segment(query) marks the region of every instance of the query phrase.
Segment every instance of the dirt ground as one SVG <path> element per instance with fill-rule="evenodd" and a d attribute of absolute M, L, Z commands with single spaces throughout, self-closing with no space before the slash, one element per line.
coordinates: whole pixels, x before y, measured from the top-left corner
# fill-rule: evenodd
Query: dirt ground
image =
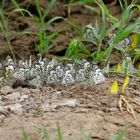
<path fill-rule="evenodd" d="M 25 129 L 29 134 L 32 140 L 39 140 L 39 135 L 38 131 L 44 127 L 46 127 L 48 131 L 53 137 L 53 139 L 56 139 L 56 124 L 58 123 L 61 128 L 64 140 L 80 140 L 81 129 L 86 136 L 91 133 L 93 140 L 108 140 L 124 128 L 129 125 L 131 125 L 126 136 L 125 135 L 125 140 L 139 140 L 140 136 L 140 85 L 140 79 L 134 78 L 130 79 L 130 83 L 125 92 L 125 95 L 136 102 L 128 101 L 133 108 L 135 113 L 136 119 L 134 119 L 133 115 L 128 113 L 126 110 L 126 106 L 127 105 L 123 104 L 123 113 L 119 109 L 119 95 L 110 95 L 110 87 L 114 80 L 114 78 L 108 78 L 104 84 L 91 87 L 86 86 L 82 85 L 70 85 L 65 87 L 59 86 L 48 86 L 37 89 L 20 88 L 14 89 L 10 87 L 5 87 L 0 90 L 1 98 L 0 102 L 1 106 L 0 111 L 0 140 L 10 140 L 12 137 L 12 140 L 18 140 L 22 139 L 22 133 L 21 128 L 25 128 Z M 124 78 L 116 77 L 118 79 L 121 87 Z"/>
<path fill-rule="evenodd" d="M 4 87 L 0 89 L 0 140 L 22 140 L 22 128 L 24 128 L 30 136 L 32 140 L 39 140 L 40 138 L 38 131 L 44 127 L 46 127 L 49 133 L 52 134 L 53 140 L 57 139 L 56 134 L 57 129 L 56 124 L 58 123 L 61 129 L 64 140 L 81 140 L 81 131 L 86 135 L 91 134 L 93 140 L 108 140 L 127 126 L 130 125 L 127 134 L 124 139 L 127 140 L 140 140 L 140 77 L 132 77 L 128 86 L 125 91 L 125 96 L 126 96 L 133 100 L 128 100 L 129 105 L 134 109 L 136 119 L 134 119 L 133 115 L 128 113 L 126 109 L 126 104 L 123 104 L 123 112 L 120 111 L 119 106 L 119 101 L 120 95 L 110 95 L 110 88 L 115 78 L 119 81 L 120 88 L 125 77 L 110 75 L 106 82 L 100 85 L 91 87 L 84 85 L 71 85 L 65 86 L 53 85 L 51 86 L 47 85 L 39 89 L 32 89 L 19 87 L 15 89 L 8 87 Z M 11 42 L 17 59 L 26 59 L 31 54 L 36 56 L 38 52 L 35 45 L 38 44 L 38 37 L 33 34 L 20 34 L 23 31 L 37 32 L 39 29 L 36 23 L 27 15 L 23 18 L 17 14 L 12 14 L 9 19 L 9 24 L 11 36 Z M 65 21 L 58 21 L 49 26 L 46 32 L 59 31 L 60 35 L 53 41 L 54 46 L 45 56 L 51 58 L 54 56 L 63 56 L 69 43 L 70 39 L 77 37 L 76 33 L 70 25 Z M 49 18 L 56 16 L 62 16 L 75 23 L 82 29 L 86 25 L 90 23 L 95 24 L 95 15 L 84 7 L 83 6 L 73 7 L 70 16 L 68 17 L 66 8 L 59 0 L 50 14 Z M 1 63 L 10 52 L 6 45 L 4 35 L 0 32 L 0 61 Z M 115 5 L 109 7 L 111 13 L 117 17 L 120 17 L 120 8 Z M 30 5 L 29 10 L 33 12 L 34 5 Z M 42 0 L 42 5 L 46 1 Z M 8 14 L 7 9 L 5 14 Z"/>

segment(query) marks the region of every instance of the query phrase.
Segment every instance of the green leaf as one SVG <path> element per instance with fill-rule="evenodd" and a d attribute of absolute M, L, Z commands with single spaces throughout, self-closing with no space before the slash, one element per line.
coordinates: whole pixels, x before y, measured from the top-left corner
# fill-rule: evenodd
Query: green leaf
<path fill-rule="evenodd" d="M 56 0 L 51 0 L 48 5 L 46 9 L 47 10 L 44 10 L 43 16 L 43 20 L 45 20 L 45 19 L 48 15 L 52 8 L 56 2 Z"/>
<path fill-rule="evenodd" d="M 120 26 L 118 30 L 121 31 L 126 25 L 126 24 L 128 21 L 130 17 L 130 13 L 132 9 L 133 8 L 137 6 L 134 4 L 130 4 L 123 13 L 121 19 L 121 21 Z M 118 34 L 119 34 L 119 33 L 118 32 Z"/>
<path fill-rule="evenodd" d="M 42 20 L 43 16 L 41 12 L 40 0 L 35 0 L 35 2 L 38 14 L 39 14 L 40 20 L 41 18 Z"/>
<path fill-rule="evenodd" d="M 44 24 L 44 25 L 46 29 L 49 25 L 57 20 L 61 20 L 59 19 L 64 20 L 64 18 L 60 16 L 57 16 L 53 18 L 47 21 L 48 22 Z"/>
<path fill-rule="evenodd" d="M 127 126 L 125 129 L 120 132 L 113 138 L 110 140 L 123 140 L 123 138 L 126 134 L 128 130 L 128 128 L 131 126 Z"/>
<path fill-rule="evenodd" d="M 24 129 L 22 130 L 23 140 L 30 140 L 29 136 Z"/>
<path fill-rule="evenodd" d="M 125 37 L 126 37 L 138 26 L 140 26 L 140 20 L 137 20 L 137 21 L 129 25 L 121 31 L 119 32 L 121 33 L 117 34 L 116 39 L 115 37 L 115 42 L 117 42 Z"/>
<path fill-rule="evenodd" d="M 17 4 L 16 0 L 12 0 L 12 3 L 15 5 L 16 9 L 20 9 L 20 7 L 18 3 Z M 23 17 L 24 17 L 24 14 L 21 10 L 20 12 Z"/>
<path fill-rule="evenodd" d="M 56 140 L 63 140 L 61 130 L 58 124 L 57 125 L 57 129 L 58 139 Z"/>

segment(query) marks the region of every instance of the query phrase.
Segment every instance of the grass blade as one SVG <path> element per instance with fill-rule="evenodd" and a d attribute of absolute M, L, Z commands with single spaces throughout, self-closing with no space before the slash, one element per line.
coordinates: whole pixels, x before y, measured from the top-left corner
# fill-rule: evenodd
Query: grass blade
<path fill-rule="evenodd" d="M 116 135 L 115 137 L 110 140 L 123 140 L 123 138 L 126 134 L 128 130 L 128 128 L 131 126 L 129 126 L 127 127 Z"/>
<path fill-rule="evenodd" d="M 63 140 L 61 130 L 58 124 L 57 123 L 57 128 L 58 140 Z"/>
<path fill-rule="evenodd" d="M 30 140 L 29 136 L 24 129 L 22 130 L 23 140 Z"/>
<path fill-rule="evenodd" d="M 16 0 L 12 0 L 12 3 L 15 5 L 16 9 L 20 9 L 20 7 L 18 3 L 17 4 Z M 23 17 L 24 17 L 24 14 L 21 10 L 20 12 Z"/>
<path fill-rule="evenodd" d="M 43 16 L 43 21 L 46 17 L 46 15 L 47 17 L 49 13 L 56 2 L 56 0 L 51 0 L 47 7 L 48 8 L 44 11 Z"/>

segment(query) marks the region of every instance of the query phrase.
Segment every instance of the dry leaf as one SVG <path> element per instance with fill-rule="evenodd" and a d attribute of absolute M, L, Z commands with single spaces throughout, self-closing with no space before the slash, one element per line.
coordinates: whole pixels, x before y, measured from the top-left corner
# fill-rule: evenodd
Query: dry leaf
<path fill-rule="evenodd" d="M 129 82 L 129 77 L 128 75 L 124 81 L 123 85 L 122 86 L 122 91 L 123 93 L 125 89 Z"/>
<path fill-rule="evenodd" d="M 117 69 L 115 69 L 119 72 L 123 72 L 123 68 L 122 67 L 119 63 L 117 66 Z"/>
<path fill-rule="evenodd" d="M 116 79 L 111 87 L 111 94 L 118 94 L 119 90 L 118 83 Z"/>
<path fill-rule="evenodd" d="M 132 39 L 133 39 L 131 47 L 134 49 L 137 47 L 138 42 L 139 38 L 138 33 L 137 35 L 136 33 L 132 35 Z"/>

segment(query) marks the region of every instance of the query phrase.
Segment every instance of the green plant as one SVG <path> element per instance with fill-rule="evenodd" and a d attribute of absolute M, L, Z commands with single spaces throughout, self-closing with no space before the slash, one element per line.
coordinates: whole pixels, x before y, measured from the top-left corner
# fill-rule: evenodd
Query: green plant
<path fill-rule="evenodd" d="M 126 10 L 125 9 L 128 5 L 128 4 L 127 0 L 119 0 L 120 8 L 121 6 L 122 11 Z"/>
<path fill-rule="evenodd" d="M 43 127 L 43 129 L 40 129 L 39 134 L 41 134 L 40 139 L 45 140 L 52 140 L 53 138 L 51 134 L 50 136 L 50 132 L 49 134 L 46 127 Z M 128 131 L 128 129 L 131 127 L 129 126 L 126 127 L 117 134 L 110 139 L 111 140 L 123 140 L 124 137 Z M 82 130 L 80 134 L 80 139 L 83 140 L 93 140 L 92 136 L 91 134 L 85 135 Z M 57 137 L 55 139 L 59 140 L 63 140 L 63 138 L 60 126 L 57 124 Z M 25 130 L 24 129 L 22 130 L 23 140 L 30 140 L 29 136 Z"/>
<path fill-rule="evenodd" d="M 22 131 L 23 140 L 30 140 L 29 136 L 25 130 L 23 128 Z"/>
<path fill-rule="evenodd" d="M 82 4 L 93 3 L 99 6 L 101 10 L 102 14 L 102 20 L 101 24 L 99 21 L 100 21 L 99 19 L 97 20 L 96 21 L 95 27 L 88 27 L 92 30 L 91 31 L 94 35 L 93 39 L 89 40 L 88 39 L 89 43 L 91 43 L 87 45 L 81 45 L 81 43 L 79 44 L 73 43 L 73 41 L 71 41 L 65 56 L 67 56 L 68 52 L 71 53 L 72 58 L 73 57 L 76 56 L 74 57 L 79 57 L 80 59 L 80 53 L 78 53 L 80 48 L 82 48 L 82 52 L 81 55 L 86 54 L 88 54 L 90 58 L 91 56 L 93 60 L 91 61 L 95 61 L 97 62 L 101 60 L 105 60 L 105 58 L 111 50 L 111 47 L 106 49 L 107 50 L 103 51 L 102 50 L 101 48 L 103 44 L 103 40 L 104 42 L 106 37 L 108 26 L 107 28 L 108 19 L 109 17 L 109 21 L 110 19 L 112 23 L 114 23 L 118 20 L 116 18 L 111 15 L 110 15 L 108 10 L 104 3 L 100 0 L 90 2 L 92 1 L 88 1 L 80 0 L 75 2 L 75 3 L 80 4 Z M 86 46 L 92 46 L 90 44 L 94 44 L 95 45 L 98 47 L 97 51 L 92 53 L 91 54 L 88 50 L 88 47 Z M 90 9 L 95 9 L 91 7 L 89 5 L 88 8 L 90 7 Z M 71 3 L 75 1 L 70 1 Z M 80 46 L 82 47 L 77 47 Z M 70 57 L 70 55 L 68 56 Z M 87 55 L 86 57 L 88 57 Z M 100 28 L 101 27 L 103 28 Z M 87 47 L 84 47 L 85 46 Z M 72 54 L 73 53 L 73 56 Z"/>
<path fill-rule="evenodd" d="M 69 25 L 71 27 L 72 31 L 73 31 L 77 34 L 75 35 L 82 36 L 82 32 L 81 29 L 74 21 L 70 20 L 71 21 L 65 20 Z"/>
<path fill-rule="evenodd" d="M 13 57 L 15 61 L 15 55 L 13 49 L 11 45 L 11 35 L 9 29 L 8 22 L 8 18 L 6 18 L 5 14 L 4 16 L 3 5 L 0 9 L 0 20 L 1 18 L 0 23 L 0 27 L 5 37 L 7 44 L 7 45 L 11 52 L 13 56 Z M 3 3 L 4 5 L 4 2 Z"/>
<path fill-rule="evenodd" d="M 139 53 L 139 49 L 135 49 L 131 48 L 127 49 L 123 49 L 122 47 L 117 45 L 117 43 L 123 39 L 123 38 L 128 37 L 132 32 L 136 33 L 135 32 L 140 25 L 140 19 L 138 19 L 132 23 L 128 24 L 129 20 L 131 17 L 132 13 L 132 9 L 137 8 L 138 8 L 138 5 L 132 4 L 130 5 L 129 5 L 123 13 L 121 19 L 122 20 L 119 20 L 111 26 L 108 30 L 108 32 L 110 32 L 117 31 L 114 40 L 111 45 L 109 44 L 107 45 L 111 48 L 108 54 L 108 58 L 109 57 L 113 50 L 114 49 L 115 49 L 121 52 L 122 54 L 123 55 L 128 54 L 133 55 L 131 54 Z M 135 39 L 134 37 L 133 39 Z"/>
<path fill-rule="evenodd" d="M 122 48 L 118 48 L 120 47 L 116 46 L 116 43 L 123 39 L 124 37 L 128 37 L 132 32 L 133 31 L 140 25 L 140 21 L 139 19 L 135 21 L 132 23 L 128 24 L 129 20 L 131 17 L 132 13 L 131 13 L 132 11 L 135 7 L 139 9 L 138 5 L 133 4 L 133 3 L 131 4 L 127 7 L 126 8 L 122 14 L 121 20 L 116 19 L 116 18 L 111 15 L 110 14 L 107 8 L 103 2 L 101 1 L 97 1 L 99 6 L 100 6 L 102 13 L 102 23 L 103 23 L 101 27 L 103 27 L 99 33 L 99 30 L 95 30 L 95 33 L 94 33 L 97 39 L 98 48 L 97 57 L 98 59 L 99 53 L 100 55 L 102 43 L 105 38 L 107 34 L 111 34 L 112 33 L 117 32 L 112 46 L 109 45 L 111 44 L 108 44 L 110 48 L 111 48 L 109 53 L 108 56 L 109 57 L 111 53 L 114 48 L 119 50 L 122 51 Z M 107 23 L 110 21 L 112 25 L 112 26 L 108 28 L 107 25 Z M 97 26 L 96 29 L 99 29 Z M 98 26 L 98 24 L 95 25 Z M 125 51 L 124 49 L 123 51 Z"/>
<path fill-rule="evenodd" d="M 115 136 L 112 138 L 110 139 L 113 140 L 123 140 L 124 137 L 128 131 L 128 128 L 131 126 L 128 126 L 126 127 L 122 130 Z"/>
<path fill-rule="evenodd" d="M 46 9 L 42 11 L 40 5 L 40 0 L 35 0 L 36 6 L 37 11 L 39 15 L 39 18 L 38 23 L 40 27 L 40 30 L 38 34 L 40 40 L 40 44 L 38 46 L 40 53 L 42 54 L 49 50 L 51 47 L 52 49 L 52 45 L 50 44 L 52 40 L 50 39 L 52 39 L 58 34 L 56 33 L 51 34 L 53 35 L 48 36 L 47 37 L 45 31 L 48 26 L 49 25 L 56 20 L 60 19 L 64 19 L 61 17 L 55 17 L 51 19 L 46 23 L 45 20 L 52 8 L 56 1 L 57 0 L 51 0 Z"/>
<path fill-rule="evenodd" d="M 46 19 L 48 15 L 53 7 L 56 1 L 57 0 L 52 0 L 48 3 L 47 4 L 46 9 L 42 9 L 40 5 L 40 0 L 35 0 L 36 8 L 38 15 L 38 17 L 35 16 L 31 14 L 28 10 L 20 8 L 18 8 L 20 6 L 15 6 L 18 7 L 12 12 L 25 12 L 32 17 L 33 20 L 37 23 L 40 28 L 38 33 L 36 33 L 39 38 L 38 51 L 39 49 L 40 54 L 42 54 L 46 53 L 49 49 L 53 47 L 52 42 L 52 40 L 59 34 L 56 32 L 51 33 L 53 34 L 47 35 L 46 36 L 46 32 L 45 32 L 49 25 L 55 21 L 61 19 L 65 19 L 62 17 L 58 16 L 54 17 L 46 22 Z M 17 5 L 17 3 L 15 4 Z"/>
<path fill-rule="evenodd" d="M 70 15 L 72 6 L 83 5 L 87 8 L 91 10 L 96 13 L 98 13 L 98 12 L 97 8 L 93 8 L 92 6 L 92 10 L 89 5 L 94 4 L 96 4 L 96 0 L 70 0 L 67 2 L 69 3 L 65 5 L 68 9 L 67 8 L 68 14 L 69 17 Z"/>
<path fill-rule="evenodd" d="M 107 7 L 106 6 L 102 1 L 103 0 L 97 0 L 95 3 L 100 7 L 101 11 L 101 16 L 102 14 L 101 21 L 97 18 L 96 22 L 94 27 L 93 27 L 89 25 L 88 27 L 92 33 L 93 34 L 85 45 L 85 42 L 81 42 L 80 40 L 73 40 L 71 41 L 67 50 L 65 56 L 74 58 L 75 59 L 79 58 L 77 59 L 84 58 L 81 56 L 88 58 L 88 56 L 92 58 L 93 60 L 91 61 L 101 62 L 104 64 L 107 62 L 113 50 L 116 49 L 122 53 L 122 55 L 125 55 L 125 53 L 132 54 L 136 54 L 136 52 L 138 57 L 139 53 L 139 49 L 135 49 L 125 50 L 120 46 L 117 45 L 117 43 L 126 37 L 128 37 L 132 32 L 135 33 L 140 34 L 139 26 L 140 24 L 140 19 L 138 19 L 135 21 L 129 24 L 128 24 L 135 10 L 136 9 L 140 10 L 140 6 L 132 3 L 124 9 L 120 20 L 117 19 L 110 14 Z M 106 49 L 104 50 L 103 51 L 102 46 L 106 40 L 106 39 L 110 34 L 114 34 L 115 32 L 116 34 L 112 42 L 113 43 L 106 42 Z M 97 46 L 97 51 L 91 52 L 88 50 L 89 46 L 93 46 L 93 44 Z M 92 9 L 92 8 L 93 7 L 89 8 Z M 108 25 L 109 23 L 110 27 Z M 75 1 L 70 1 L 73 2 Z"/>
<path fill-rule="evenodd" d="M 92 140 L 92 135 L 90 134 L 86 135 L 83 131 L 82 127 L 80 130 L 80 140 Z"/>
<path fill-rule="evenodd" d="M 52 140 L 53 138 L 52 134 L 51 134 L 48 132 L 47 127 L 43 126 L 44 127 L 39 129 L 39 132 L 41 139 L 45 140 L 43 139 L 48 140 Z M 61 129 L 57 123 L 57 134 L 56 139 L 59 140 L 63 140 Z"/>
<path fill-rule="evenodd" d="M 40 137 L 41 140 L 53 140 L 53 138 L 52 134 L 48 133 L 48 131 L 46 127 L 43 127 L 43 130 L 42 127 L 39 131 Z M 55 138 L 55 139 L 59 140 L 63 140 L 63 138 L 62 134 L 61 129 L 57 123 L 57 134 Z M 86 135 L 83 133 L 81 133 L 80 136 L 81 136 L 81 140 L 92 140 L 92 138 L 91 134 L 87 135 Z M 30 140 L 29 134 L 27 134 L 27 133 L 23 128 L 22 132 L 23 140 Z"/>
<path fill-rule="evenodd" d="M 71 41 L 67 50 L 65 54 L 65 57 L 70 58 L 72 58 L 76 60 L 81 60 L 79 59 L 85 58 L 92 57 L 90 52 L 88 51 L 87 46 L 84 45 L 81 41 L 77 39 L 78 40 L 74 39 L 72 40 Z"/>
<path fill-rule="evenodd" d="M 57 123 L 57 130 L 58 140 L 63 140 L 62 135 L 61 129 Z"/>
<path fill-rule="evenodd" d="M 12 0 L 12 2 L 16 8 L 17 9 L 21 9 L 19 5 L 16 0 Z M 24 18 L 24 12 L 20 11 L 20 13 Z"/>
<path fill-rule="evenodd" d="M 123 38 L 127 37 L 133 32 L 139 33 L 138 30 L 137 30 L 140 24 L 140 19 L 138 19 L 132 23 L 128 24 L 129 21 L 132 16 L 133 13 L 135 8 L 137 8 L 139 11 L 140 9 L 139 5 L 134 4 L 132 3 L 127 7 L 126 8 L 122 14 L 121 19 L 119 20 L 112 16 L 109 12 L 106 6 L 103 2 L 98 0 L 97 2 L 101 9 L 102 13 L 102 23 L 104 23 L 100 26 L 103 28 L 99 29 L 98 22 L 96 22 L 96 24 L 94 28 L 92 29 L 93 31 L 93 33 L 96 39 L 96 42 L 93 42 L 94 44 L 98 46 L 98 51 L 94 53 L 96 57 L 97 61 L 98 60 L 102 57 L 100 57 L 100 53 L 103 53 L 101 49 L 103 42 L 108 34 L 112 34 L 112 33 L 116 32 L 116 37 L 115 35 L 114 40 L 111 44 L 108 44 L 108 47 L 111 48 L 107 50 L 110 50 L 106 52 L 108 52 L 107 59 L 108 59 L 113 49 L 116 49 L 120 51 L 124 54 L 125 51 L 126 53 L 126 50 L 122 50 L 124 49 L 118 46 L 117 47 L 117 43 L 123 39 Z M 106 26 L 111 22 L 111 26 L 110 27 Z M 131 52 L 132 53 L 133 49 Z M 127 53 L 129 53 L 128 51 Z"/>

